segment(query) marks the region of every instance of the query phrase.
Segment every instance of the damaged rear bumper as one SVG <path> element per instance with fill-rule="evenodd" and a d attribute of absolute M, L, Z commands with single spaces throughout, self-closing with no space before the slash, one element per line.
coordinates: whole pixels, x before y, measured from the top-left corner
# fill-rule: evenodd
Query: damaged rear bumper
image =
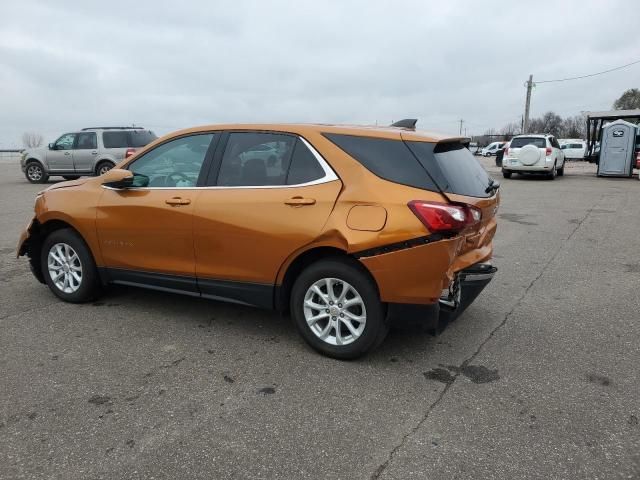
<path fill-rule="evenodd" d="M 451 322 L 461 315 L 473 302 L 482 291 L 490 282 L 497 271 L 497 268 L 488 263 L 478 263 L 458 272 L 449 289 L 444 291 L 438 302 L 431 304 L 388 303 L 387 320 L 392 324 L 400 323 L 404 325 L 418 324 L 435 329 L 441 324 Z"/>
<path fill-rule="evenodd" d="M 447 291 L 445 291 L 438 302 L 440 306 L 439 319 L 446 321 L 453 321 L 465 311 L 490 282 L 498 269 L 489 263 L 477 263 L 457 273 L 456 277 Z"/>

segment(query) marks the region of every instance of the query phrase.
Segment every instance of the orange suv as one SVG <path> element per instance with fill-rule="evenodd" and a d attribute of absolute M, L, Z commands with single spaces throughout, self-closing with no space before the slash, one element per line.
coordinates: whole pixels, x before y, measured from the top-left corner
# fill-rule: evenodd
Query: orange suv
<path fill-rule="evenodd" d="M 183 130 L 160 138 L 101 176 L 55 184 L 37 195 L 34 218 L 19 239 L 18 256 L 28 255 L 34 276 L 65 302 L 84 302 L 95 298 L 106 284 L 122 284 L 288 311 L 303 337 L 314 349 L 336 358 L 356 358 L 381 343 L 394 319 L 413 317 L 431 323 L 457 317 L 476 297 L 497 271 L 490 263 L 499 197 L 497 181 L 492 180 L 463 144 L 466 139 L 416 132 L 413 122 L 404 122 L 405 127 L 378 128 L 322 125 L 216 125 Z"/>

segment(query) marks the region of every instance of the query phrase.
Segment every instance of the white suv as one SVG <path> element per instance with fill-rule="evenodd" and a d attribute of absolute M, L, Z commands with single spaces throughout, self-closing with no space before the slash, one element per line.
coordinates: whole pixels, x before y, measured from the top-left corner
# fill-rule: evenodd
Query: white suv
<path fill-rule="evenodd" d="M 517 136 L 513 138 L 507 148 L 505 148 L 502 166 L 502 171 L 504 178 L 510 178 L 513 172 L 522 173 L 546 173 L 549 178 L 554 179 L 557 175 L 561 177 L 564 173 L 565 156 L 557 140 L 554 136 L 546 134 L 528 134 Z"/>

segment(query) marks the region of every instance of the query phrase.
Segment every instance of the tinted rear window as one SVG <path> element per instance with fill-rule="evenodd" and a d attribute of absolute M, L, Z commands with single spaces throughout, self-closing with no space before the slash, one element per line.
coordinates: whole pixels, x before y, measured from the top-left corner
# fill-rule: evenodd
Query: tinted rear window
<path fill-rule="evenodd" d="M 133 130 L 131 131 L 107 131 L 103 132 L 103 143 L 105 148 L 137 148 L 145 146 L 158 137 L 152 132 L 147 130 Z"/>
<path fill-rule="evenodd" d="M 546 139 L 537 137 L 517 137 L 511 140 L 510 148 L 521 148 L 527 145 L 532 144 L 539 148 L 546 148 Z"/>
<path fill-rule="evenodd" d="M 403 141 L 396 140 L 337 134 L 323 134 L 327 138 L 377 176 L 389 181 L 431 191 L 438 191 L 437 187 L 425 169 L 412 154 Z M 466 153 L 471 155 L 469 151 L 465 149 Z"/>
<path fill-rule="evenodd" d="M 490 197 L 494 192 L 487 193 L 486 189 L 490 183 L 490 177 L 481 165 L 463 144 L 456 142 L 435 144 L 423 142 L 406 142 L 409 147 L 423 166 L 427 169 L 443 192 L 475 197 Z"/>
<path fill-rule="evenodd" d="M 158 138 L 152 131 L 146 130 L 136 130 L 127 132 L 128 138 L 128 146 L 134 148 L 144 147 L 145 146 L 153 141 Z"/>

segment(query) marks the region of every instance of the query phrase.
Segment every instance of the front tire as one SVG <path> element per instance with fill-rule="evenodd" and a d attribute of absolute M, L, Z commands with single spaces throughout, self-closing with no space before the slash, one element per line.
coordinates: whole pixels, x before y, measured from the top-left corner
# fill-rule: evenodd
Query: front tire
<path fill-rule="evenodd" d="M 31 161 L 26 164 L 25 171 L 25 176 L 29 182 L 34 184 L 38 184 L 47 183 L 49 176 L 45 171 L 43 165 L 36 161 Z"/>
<path fill-rule="evenodd" d="M 92 254 L 82 238 L 73 229 L 61 229 L 53 232 L 45 239 L 41 252 L 41 267 L 45 281 L 52 292 L 62 300 L 73 303 L 81 303 L 93 300 L 98 294 L 100 285 L 98 272 Z"/>
<path fill-rule="evenodd" d="M 564 169 L 565 165 L 564 162 L 562 167 L 557 169 L 557 175 L 559 176 L 563 176 L 564 174 Z"/>
<path fill-rule="evenodd" d="M 509 179 L 513 176 L 512 175 L 513 172 L 506 170 L 503 169 L 502 172 L 503 177 L 507 179 Z"/>
<path fill-rule="evenodd" d="M 380 300 L 375 284 L 363 269 L 352 260 L 335 258 L 318 261 L 306 268 L 295 281 L 290 298 L 290 309 L 293 321 L 305 341 L 318 352 L 337 359 L 353 359 L 363 355 L 380 344 L 389 331 L 385 321 L 385 308 Z"/>

